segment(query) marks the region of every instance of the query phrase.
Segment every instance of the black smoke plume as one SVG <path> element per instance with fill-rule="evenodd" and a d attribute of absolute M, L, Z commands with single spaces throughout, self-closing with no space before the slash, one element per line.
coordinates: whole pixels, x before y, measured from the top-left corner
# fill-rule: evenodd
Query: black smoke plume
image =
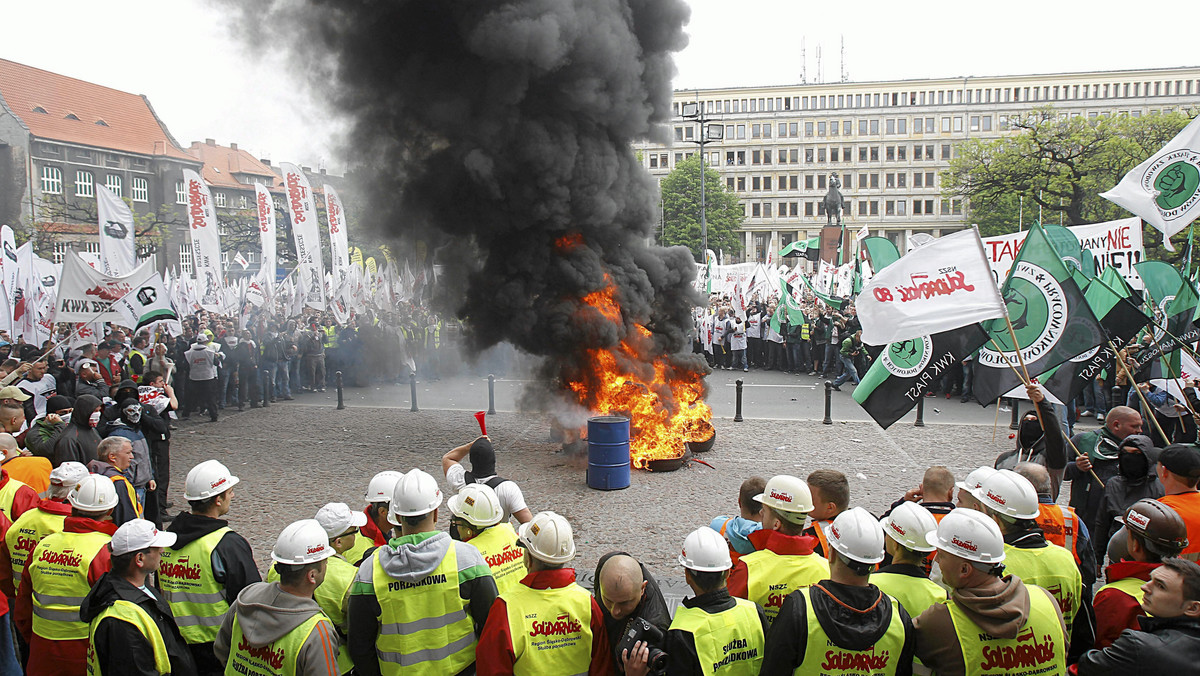
<path fill-rule="evenodd" d="M 369 225 L 404 244 L 426 242 L 444 268 L 437 291 L 437 303 L 466 320 L 468 344 L 477 351 L 505 340 L 546 360 L 548 375 L 568 380 L 587 370 L 586 349 L 616 347 L 639 323 L 651 331 L 654 356 L 666 356 L 672 368 L 701 372 L 706 368 L 690 356 L 677 356 L 687 345 L 692 309 L 700 300 L 691 287 L 696 268 L 688 249 L 647 245 L 659 215 L 656 187 L 631 150 L 633 141 L 659 135 L 670 115 L 671 54 L 687 44 L 683 28 L 690 11 L 681 0 L 280 0 L 225 6 L 240 13 L 236 23 L 252 43 L 285 50 L 317 97 L 349 122 L 344 159 L 354 172 Z M 582 307 L 582 298 L 612 283 L 622 311 L 619 324 Z"/>

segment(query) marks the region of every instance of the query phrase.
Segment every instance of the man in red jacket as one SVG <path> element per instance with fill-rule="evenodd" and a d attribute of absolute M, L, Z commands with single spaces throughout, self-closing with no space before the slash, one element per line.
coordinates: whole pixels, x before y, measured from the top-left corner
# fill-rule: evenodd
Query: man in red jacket
<path fill-rule="evenodd" d="M 1096 632 L 1095 649 L 1102 649 L 1112 644 L 1125 629 L 1140 630 L 1137 617 L 1146 615 L 1141 605 L 1144 594 L 1141 587 L 1149 580 L 1153 570 L 1161 566 L 1164 559 L 1178 556 L 1188 543 L 1186 524 L 1177 512 L 1157 500 L 1143 498 L 1126 509 L 1123 519 L 1128 537 L 1128 555 L 1123 560 L 1111 563 L 1106 570 L 1107 584 L 1096 593 L 1093 605 L 1096 617 Z"/>
<path fill-rule="evenodd" d="M 575 582 L 575 570 L 564 566 L 576 556 L 572 530 L 566 519 L 552 512 L 541 512 L 519 527 L 518 538 L 524 549 L 524 561 L 529 573 L 516 588 L 502 593 L 493 604 L 477 644 L 475 669 L 478 676 L 510 676 L 519 669 L 524 673 L 563 673 L 601 676 L 613 673 L 614 667 L 601 609 L 593 597 Z"/>

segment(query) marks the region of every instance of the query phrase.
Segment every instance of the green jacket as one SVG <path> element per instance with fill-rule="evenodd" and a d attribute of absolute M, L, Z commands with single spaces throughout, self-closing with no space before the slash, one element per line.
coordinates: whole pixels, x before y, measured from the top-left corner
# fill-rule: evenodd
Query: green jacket
<path fill-rule="evenodd" d="M 842 341 L 840 352 L 842 356 L 849 357 L 853 357 L 857 353 L 861 351 L 862 346 L 862 342 L 852 336 Z"/>

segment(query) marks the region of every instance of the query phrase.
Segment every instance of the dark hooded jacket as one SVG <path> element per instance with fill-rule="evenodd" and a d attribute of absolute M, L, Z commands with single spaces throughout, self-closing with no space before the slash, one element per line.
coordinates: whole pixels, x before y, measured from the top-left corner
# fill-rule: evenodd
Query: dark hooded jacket
<path fill-rule="evenodd" d="M 898 676 L 907 676 L 912 673 L 912 662 L 914 647 L 914 635 L 911 618 L 901 605 L 879 597 L 883 594 L 874 584 L 863 587 L 846 585 L 826 579 L 809 588 L 814 611 L 821 628 L 833 644 L 849 650 L 865 650 L 876 644 L 885 634 L 892 620 L 892 613 L 900 612 L 906 635 L 904 646 L 896 663 Z M 799 590 L 788 595 L 770 629 L 760 673 L 764 675 L 790 675 L 805 661 L 808 633 L 806 600 Z"/>
<path fill-rule="evenodd" d="M 1113 521 L 1122 515 L 1128 507 L 1143 498 L 1158 499 L 1166 493 L 1156 474 L 1157 460 L 1161 450 L 1153 446 L 1151 438 L 1144 435 L 1130 435 L 1121 442 L 1121 450 L 1117 459 L 1118 473 L 1106 481 L 1103 502 L 1091 526 L 1093 547 L 1098 561 L 1102 561 L 1109 539 L 1121 526 Z M 1124 450 L 1128 445 L 1140 449 L 1140 454 Z"/>
<path fill-rule="evenodd" d="M 1046 434 L 1036 418 L 1022 419 L 1015 439 L 1016 449 L 998 455 L 994 465 L 995 469 L 1012 469 L 1021 462 L 1031 462 L 1045 466 L 1051 473 L 1053 495 L 1057 496 L 1062 474 L 1067 465 L 1066 445 L 1059 421 L 1050 402 L 1044 400 L 1038 407 L 1041 414 L 1041 421 L 1051 433 Z"/>
<path fill-rule="evenodd" d="M 99 579 L 82 602 L 80 614 L 82 620 L 89 623 L 118 600 L 136 604 L 152 618 L 162 636 L 171 665 L 171 676 L 193 676 L 198 673 L 192 656 L 174 621 L 169 605 L 157 590 L 147 586 L 145 592 L 109 571 Z M 142 633 L 130 623 L 113 618 L 106 618 L 96 626 L 94 645 L 101 672 L 105 676 L 157 676 L 152 646 Z"/>
<path fill-rule="evenodd" d="M 593 594 L 601 610 L 611 649 L 614 649 L 615 664 L 621 665 L 620 655 L 616 654 L 615 650 L 626 629 L 629 622 L 636 617 L 642 618 L 666 632 L 671 622 L 671 617 L 657 581 L 648 569 L 639 562 L 646 585 L 641 599 L 638 605 L 626 619 L 618 620 L 611 615 L 603 600 L 603 591 L 599 583 L 601 571 L 606 562 L 614 556 L 622 555 L 631 556 L 625 552 L 610 552 L 600 558 L 595 569 Z M 661 649 L 665 646 L 655 646 Z"/>
<path fill-rule="evenodd" d="M 118 417 L 100 425 L 104 438 L 118 436 L 127 439 L 133 448 L 133 460 L 125 474 L 136 488 L 144 488 L 154 478 L 148 440 L 142 429 L 142 419 L 148 415 L 146 410 L 136 398 L 121 399 L 119 404 L 109 409 L 118 411 Z M 135 406 L 140 408 L 140 414 L 131 417 L 124 412 L 125 408 Z"/>
<path fill-rule="evenodd" d="M 100 400 L 90 395 L 82 395 L 76 399 L 69 423 L 55 445 L 51 463 L 56 467 L 67 461 L 74 461 L 85 465 L 97 457 L 97 446 L 102 439 L 89 421 L 91 415 L 101 404 Z"/>
<path fill-rule="evenodd" d="M 1140 674 L 1144 673 L 1177 674 L 1194 673 L 1200 657 L 1200 620 L 1185 617 L 1167 618 L 1141 617 L 1137 619 L 1143 631 L 1125 630 L 1117 640 L 1102 650 L 1092 650 L 1083 655 L 1077 665 L 1079 676 Z"/>

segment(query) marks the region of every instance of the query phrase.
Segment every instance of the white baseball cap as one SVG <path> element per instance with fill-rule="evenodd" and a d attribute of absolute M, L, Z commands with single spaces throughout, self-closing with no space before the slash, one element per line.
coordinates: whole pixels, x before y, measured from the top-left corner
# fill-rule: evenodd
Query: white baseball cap
<path fill-rule="evenodd" d="M 366 525 L 367 517 L 365 513 L 351 510 L 346 503 L 338 503 L 329 503 L 320 508 L 315 516 L 316 521 L 322 526 L 329 538 L 335 538 L 347 532 L 352 527 L 356 528 Z"/>
<path fill-rule="evenodd" d="M 112 554 L 118 556 L 138 551 L 152 547 L 165 547 L 173 545 L 177 539 L 177 533 L 158 530 L 152 522 L 142 519 L 134 519 L 120 526 L 113 535 L 111 540 Z"/>
<path fill-rule="evenodd" d="M 77 484 L 90 473 L 83 463 L 72 461 L 67 461 L 51 470 L 49 477 L 50 484 L 64 486 L 73 486 Z"/>
<path fill-rule="evenodd" d="M 90 368 L 94 370 L 99 370 L 99 364 L 95 360 L 89 359 L 84 359 L 79 361 L 77 365 L 77 370 L 80 370 L 84 368 Z"/>

